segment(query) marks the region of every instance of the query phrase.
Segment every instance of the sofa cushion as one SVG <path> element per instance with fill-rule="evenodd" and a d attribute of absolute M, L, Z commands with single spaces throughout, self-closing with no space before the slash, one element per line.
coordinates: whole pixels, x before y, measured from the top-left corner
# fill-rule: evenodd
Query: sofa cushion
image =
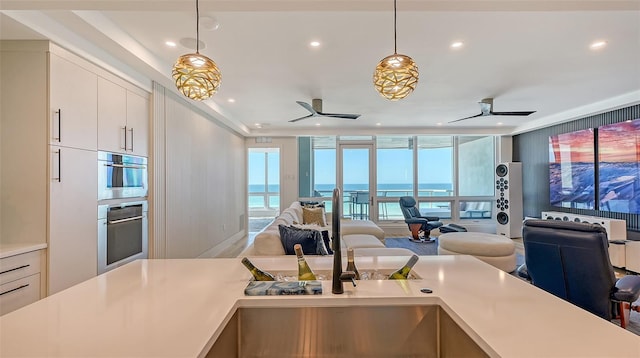
<path fill-rule="evenodd" d="M 279 228 L 281 242 L 287 255 L 295 255 L 294 246 L 296 244 L 301 244 L 304 254 L 315 255 L 327 255 L 328 253 L 320 232 L 316 230 L 308 229 L 302 229 L 291 226 L 280 225 Z"/>
<path fill-rule="evenodd" d="M 310 208 L 302 207 L 303 215 L 303 224 L 316 224 L 322 226 L 326 226 L 324 210 L 324 207 L 318 207 Z"/>
<path fill-rule="evenodd" d="M 296 221 L 299 223 L 302 223 L 303 221 L 303 214 L 302 207 L 298 201 L 295 201 L 287 208 L 294 212 L 297 219 Z"/>
<path fill-rule="evenodd" d="M 279 230 L 277 226 L 270 226 L 263 231 L 257 234 L 254 240 L 254 253 L 257 255 L 273 256 L 278 255 L 284 255 L 286 254 L 282 243 L 280 237 Z"/>

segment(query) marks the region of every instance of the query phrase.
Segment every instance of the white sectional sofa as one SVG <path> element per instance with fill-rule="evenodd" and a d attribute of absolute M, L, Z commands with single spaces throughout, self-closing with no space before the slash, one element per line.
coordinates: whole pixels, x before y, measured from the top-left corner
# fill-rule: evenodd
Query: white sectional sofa
<path fill-rule="evenodd" d="M 280 238 L 279 225 L 282 224 L 288 226 L 296 224 L 303 224 L 303 209 L 301 203 L 296 201 L 287 208 L 267 227 L 257 234 L 252 244 L 239 255 L 245 256 L 270 256 L 285 255 L 285 251 Z M 384 231 L 374 223 L 368 220 L 341 220 L 341 243 L 343 248 L 354 248 L 379 249 L 392 250 L 385 247 L 384 242 Z M 327 222 L 325 227 L 318 227 L 319 230 L 328 230 L 330 235 L 332 230 L 331 223 Z M 375 253 L 375 250 L 366 250 L 366 252 Z"/>

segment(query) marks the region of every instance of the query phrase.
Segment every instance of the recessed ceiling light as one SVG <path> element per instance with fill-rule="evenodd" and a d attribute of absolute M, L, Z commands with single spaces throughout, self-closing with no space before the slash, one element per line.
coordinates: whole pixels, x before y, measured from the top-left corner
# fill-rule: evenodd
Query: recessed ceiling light
<path fill-rule="evenodd" d="M 595 50 L 600 49 L 606 47 L 607 43 L 606 41 L 596 41 L 590 44 L 590 49 Z"/>
<path fill-rule="evenodd" d="M 442 122 L 438 122 L 437 125 L 440 126 L 444 124 Z"/>
<path fill-rule="evenodd" d="M 457 41 L 453 42 L 450 46 L 451 48 L 456 49 L 463 47 L 464 43 L 460 41 Z"/>
<path fill-rule="evenodd" d="M 312 47 L 318 47 L 320 46 L 320 42 L 318 41 L 311 41 L 309 45 Z"/>
<path fill-rule="evenodd" d="M 381 126 L 381 123 L 377 122 L 379 123 L 376 123 L 376 126 Z"/>
<path fill-rule="evenodd" d="M 499 126 L 503 125 L 503 123 L 501 122 L 497 122 L 498 127 Z"/>
<path fill-rule="evenodd" d="M 261 123 L 255 123 L 256 128 L 257 127 L 261 127 L 262 126 Z"/>
<path fill-rule="evenodd" d="M 171 41 L 167 41 L 166 40 L 165 45 L 171 47 L 175 47 L 178 45 L 175 42 Z"/>
<path fill-rule="evenodd" d="M 230 103 L 235 103 L 235 99 L 231 98 L 230 97 L 227 101 Z"/>
<path fill-rule="evenodd" d="M 314 124 L 317 126 L 318 126 L 322 125 L 319 123 Z"/>

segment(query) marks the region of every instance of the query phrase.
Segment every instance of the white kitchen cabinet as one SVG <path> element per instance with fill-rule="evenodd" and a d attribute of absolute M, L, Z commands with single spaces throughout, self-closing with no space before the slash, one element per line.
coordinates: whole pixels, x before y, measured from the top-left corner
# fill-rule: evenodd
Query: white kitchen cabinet
<path fill-rule="evenodd" d="M 130 152 L 135 155 L 146 157 L 148 156 L 149 121 L 150 111 L 148 99 L 131 91 L 127 91 L 127 130 L 129 133 L 129 139 L 127 143 Z"/>
<path fill-rule="evenodd" d="M 42 281 L 45 277 L 43 269 L 44 255 L 43 250 L 32 251 L 7 257 L 0 259 L 0 316 L 39 300 L 43 295 L 41 288 Z"/>
<path fill-rule="evenodd" d="M 111 152 L 131 154 L 148 157 L 148 137 L 149 105 L 148 99 L 124 87 L 105 78 L 98 77 L 98 149 Z"/>
<path fill-rule="evenodd" d="M 126 152 L 125 144 L 126 128 L 126 104 L 127 96 L 126 89 L 121 86 L 99 76 L 98 81 L 98 100 L 97 104 L 98 112 L 98 149 L 111 152 Z"/>
<path fill-rule="evenodd" d="M 68 147 L 96 150 L 97 146 L 97 75 L 74 63 L 50 51 L 49 56 L 49 112 L 50 122 L 49 138 L 50 144 Z"/>
<path fill-rule="evenodd" d="M 49 272 L 48 293 L 53 294 L 97 275 L 97 153 L 93 151 L 55 146 L 50 146 L 50 169 L 49 244 L 48 252 L 49 256 L 48 268 Z"/>

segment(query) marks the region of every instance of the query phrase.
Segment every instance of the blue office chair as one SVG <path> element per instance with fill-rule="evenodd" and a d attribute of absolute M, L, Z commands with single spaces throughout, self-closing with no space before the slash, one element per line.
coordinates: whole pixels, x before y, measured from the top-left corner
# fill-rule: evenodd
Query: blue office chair
<path fill-rule="evenodd" d="M 435 241 L 435 238 L 430 237 L 430 231 L 443 225 L 443 223 L 439 221 L 439 217 L 434 217 L 422 216 L 416 205 L 416 200 L 410 196 L 404 196 L 399 199 L 400 206 L 405 219 L 405 223 L 407 223 L 412 235 L 412 241 L 419 242 L 431 242 Z"/>

